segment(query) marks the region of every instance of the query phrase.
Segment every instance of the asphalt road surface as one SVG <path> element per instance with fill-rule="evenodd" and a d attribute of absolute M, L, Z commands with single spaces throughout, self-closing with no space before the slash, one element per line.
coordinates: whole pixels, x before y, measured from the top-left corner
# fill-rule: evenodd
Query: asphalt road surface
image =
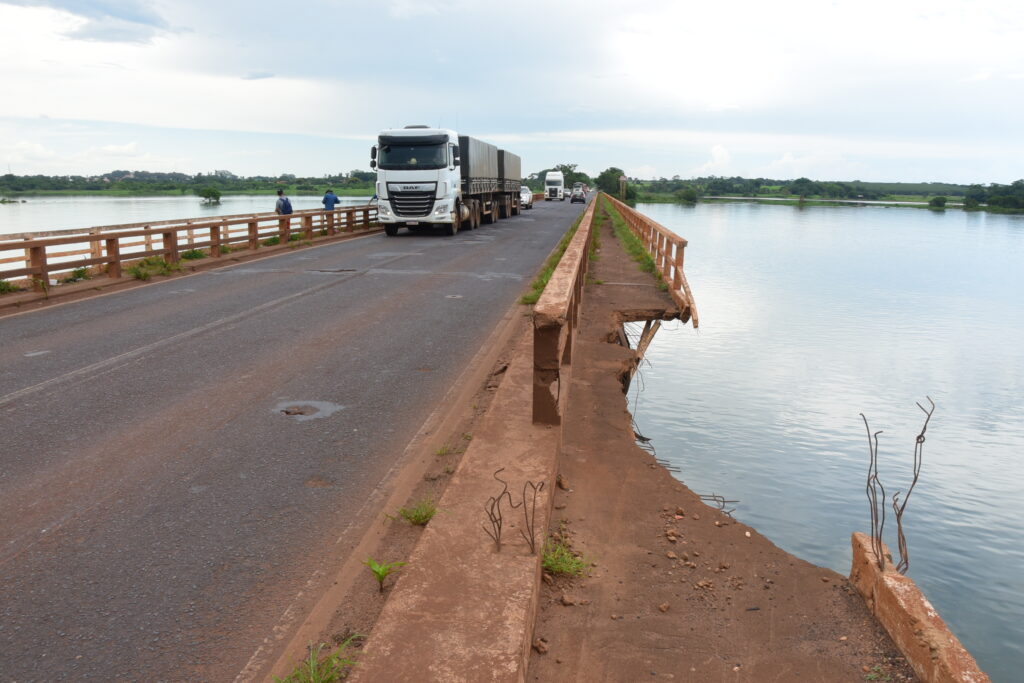
<path fill-rule="evenodd" d="M 359 508 L 534 274 L 583 206 L 540 200 L 530 212 L 451 237 L 435 234 L 377 235 L 293 252 L 0 320 L 0 681 L 117 680 L 233 680 L 309 576 L 309 567 Z"/>

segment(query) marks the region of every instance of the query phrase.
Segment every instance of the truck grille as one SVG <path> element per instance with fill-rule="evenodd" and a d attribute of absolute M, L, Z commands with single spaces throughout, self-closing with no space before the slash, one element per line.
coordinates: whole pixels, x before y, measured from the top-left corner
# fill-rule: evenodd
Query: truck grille
<path fill-rule="evenodd" d="M 434 193 L 430 192 L 390 192 L 390 201 L 392 209 L 396 215 L 404 217 L 425 217 L 431 212 L 434 202 Z"/>
<path fill-rule="evenodd" d="M 549 188 L 548 193 L 548 197 L 557 197 L 557 189 L 555 188 Z"/>

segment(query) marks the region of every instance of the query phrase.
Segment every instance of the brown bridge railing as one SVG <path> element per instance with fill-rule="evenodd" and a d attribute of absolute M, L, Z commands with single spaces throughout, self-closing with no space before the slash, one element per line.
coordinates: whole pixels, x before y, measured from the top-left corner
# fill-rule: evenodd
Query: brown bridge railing
<path fill-rule="evenodd" d="M 594 211 L 597 204 L 595 199 L 587 207 L 579 226 L 534 308 L 533 315 L 534 334 L 533 339 L 534 372 L 533 387 L 533 423 L 559 424 L 569 380 L 573 349 L 586 275 L 589 265 L 589 245 Z"/>
<path fill-rule="evenodd" d="M 635 234 L 641 239 L 651 255 L 685 321 L 687 312 L 695 328 L 698 324 L 696 307 L 683 271 L 684 254 L 687 241 L 621 202 L 602 193 L 590 203 L 576 232 L 549 281 L 533 312 L 533 352 L 534 362 L 533 385 L 533 423 L 560 425 L 571 374 L 572 356 L 585 282 L 589 266 L 589 246 L 594 212 L 601 195 L 607 197 Z"/>
<path fill-rule="evenodd" d="M 328 235 L 368 228 L 377 220 L 377 207 L 369 204 L 364 206 L 340 207 L 329 213 L 320 209 L 299 211 L 283 217 L 273 213 L 241 214 L 202 219 L 170 220 L 38 233 L 0 235 L 0 279 L 28 279 L 36 290 L 44 290 L 49 284 L 50 276 L 85 267 L 101 267 L 111 279 L 121 277 L 123 263 L 157 255 L 170 263 L 179 262 L 182 252 L 194 249 L 206 250 L 214 259 L 234 248 L 257 249 L 264 240 L 278 237 L 281 244 L 285 244 L 297 233 L 301 239 L 312 240 L 316 234 Z"/>
<path fill-rule="evenodd" d="M 685 249 L 688 243 L 686 239 L 682 238 L 652 219 L 638 212 L 619 200 L 605 194 L 633 232 L 642 242 L 653 258 L 657 269 L 668 286 L 668 291 L 681 311 L 689 310 L 694 329 L 699 325 L 697 309 L 684 272 Z"/>

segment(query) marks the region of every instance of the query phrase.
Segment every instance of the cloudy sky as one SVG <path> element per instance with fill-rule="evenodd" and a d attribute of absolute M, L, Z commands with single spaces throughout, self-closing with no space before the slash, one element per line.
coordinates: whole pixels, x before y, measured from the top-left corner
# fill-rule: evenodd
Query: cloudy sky
<path fill-rule="evenodd" d="M 368 167 L 368 149 L 380 129 L 414 123 L 441 125 L 492 141 L 522 155 L 526 171 L 572 162 L 593 175 L 614 164 L 634 176 L 744 175 L 749 177 L 974 182 L 1009 182 L 1024 176 L 1024 4 L 1016 0 L 858 0 L 688 2 L 684 0 L 475 2 L 468 0 L 298 0 L 290 3 L 259 0 L 0 0 L 0 172 L 88 175 L 118 169 L 194 172 L 226 169 L 242 175 L 291 173 L 315 176 Z"/>

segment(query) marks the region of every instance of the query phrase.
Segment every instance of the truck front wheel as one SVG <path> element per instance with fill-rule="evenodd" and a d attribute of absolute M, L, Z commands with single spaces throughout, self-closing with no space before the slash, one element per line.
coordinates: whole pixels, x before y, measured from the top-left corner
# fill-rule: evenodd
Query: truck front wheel
<path fill-rule="evenodd" d="M 392 237 L 397 235 L 398 231 L 398 226 L 394 224 L 388 223 L 384 223 L 384 231 L 386 235 Z"/>

